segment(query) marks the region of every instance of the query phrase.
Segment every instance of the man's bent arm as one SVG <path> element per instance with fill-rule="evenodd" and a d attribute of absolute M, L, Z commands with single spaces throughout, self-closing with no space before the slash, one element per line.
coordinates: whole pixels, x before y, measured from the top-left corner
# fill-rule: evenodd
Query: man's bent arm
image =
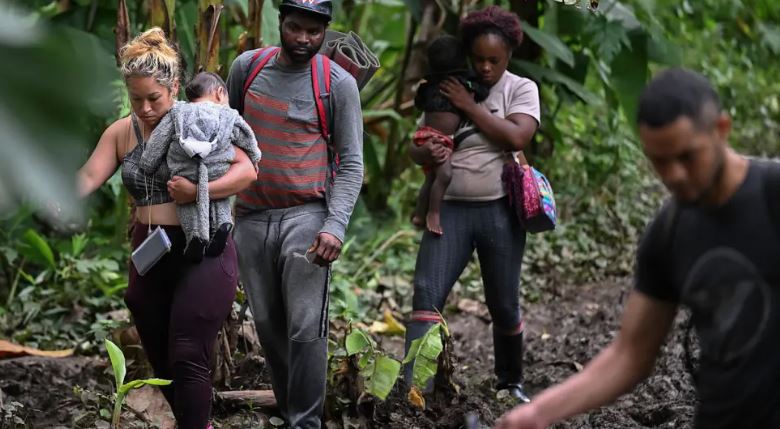
<path fill-rule="evenodd" d="M 677 307 L 675 303 L 657 300 L 635 290 L 630 294 L 625 308 L 620 332 L 615 340 L 587 365 L 583 371 L 571 377 L 562 383 L 546 390 L 539 395 L 528 405 L 518 407 L 505 416 L 505 422 L 499 424 L 499 428 L 523 428 L 524 419 L 513 420 L 522 413 L 522 409 L 534 416 L 540 427 L 546 427 L 556 422 L 583 412 L 611 403 L 623 394 L 628 392 L 651 373 L 660 349 L 670 329 L 676 315 Z"/>
<path fill-rule="evenodd" d="M 363 135 L 363 123 L 360 97 L 354 79 L 349 77 L 335 83 L 332 91 L 334 112 L 333 127 L 333 142 L 335 151 L 339 154 L 339 167 L 331 191 L 328 206 L 328 213 L 321 231 L 332 235 L 344 242 L 345 231 L 362 186 L 363 176 L 363 155 L 362 151 Z"/>

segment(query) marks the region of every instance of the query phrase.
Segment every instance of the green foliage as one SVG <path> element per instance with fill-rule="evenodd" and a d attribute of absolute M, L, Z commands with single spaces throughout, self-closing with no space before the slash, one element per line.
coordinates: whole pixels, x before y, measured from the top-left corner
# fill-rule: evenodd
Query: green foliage
<path fill-rule="evenodd" d="M 105 346 L 109 356 L 115 378 L 115 385 L 118 389 L 123 386 L 126 373 L 126 364 L 123 352 L 119 347 L 109 340 L 105 340 Z"/>
<path fill-rule="evenodd" d="M 780 68 L 780 61 L 772 49 L 776 26 L 780 19 L 780 3 L 763 0 L 753 2 L 708 0 L 692 2 L 673 2 L 668 1 L 657 1 L 656 7 L 650 10 L 659 21 L 671 28 L 674 23 L 680 30 L 668 35 L 672 42 L 685 48 L 684 65 L 700 71 L 714 83 L 721 97 L 722 104 L 735 121 L 731 140 L 738 149 L 752 154 L 773 156 L 780 151 L 780 142 L 777 138 L 780 133 L 780 84 L 776 77 Z"/>
<path fill-rule="evenodd" d="M 0 147 L 0 211 L 7 211 L 26 199 L 40 208 L 46 202 L 59 202 L 66 215 L 74 216 L 80 213 L 75 201 L 73 172 L 80 162 L 80 145 L 87 135 L 87 131 L 97 123 L 104 112 L 111 109 L 111 93 L 107 90 L 110 80 L 117 74 L 110 55 L 96 36 L 72 27 L 46 25 L 16 9 L 2 6 L 0 13 L 0 55 L 8 59 L 0 67 L 0 137 L 3 143 Z"/>
<path fill-rule="evenodd" d="M 524 22 L 523 27 L 524 34 L 540 46 L 552 57 L 561 61 L 571 67 L 573 68 L 575 59 L 573 54 L 565 44 L 556 36 L 541 30 L 537 29 L 529 24 Z"/>
<path fill-rule="evenodd" d="M 773 155 L 780 151 L 780 59 L 780 3 L 771 0 L 743 1 L 602 0 L 597 11 L 552 0 L 540 0 L 540 22 L 525 25 L 527 40 L 541 45 L 541 58 L 513 58 L 511 70 L 539 82 L 542 99 L 542 126 L 527 152 L 533 163 L 548 176 L 554 188 L 561 218 L 557 231 L 528 237 L 521 284 L 526 300 L 539 298 L 546 289 L 631 274 L 637 238 L 665 195 L 644 158 L 633 123 L 639 91 L 655 70 L 678 64 L 699 70 L 713 81 L 735 123 L 732 140 L 739 149 L 750 153 Z M 110 66 L 117 2 L 99 0 L 94 14 L 90 1 L 64 2 L 33 0 L 18 2 L 34 11 L 26 20 L 0 11 L 0 53 L 15 60 L 0 65 L 0 135 L 5 143 L 0 149 L 0 210 L 7 212 L 11 200 L 17 209 L 0 220 L 0 334 L 27 345 L 65 348 L 78 344 L 81 352 L 97 352 L 100 340 L 117 324 L 104 314 L 123 306 L 120 292 L 125 286 L 127 203 L 118 175 L 89 201 L 89 222 L 79 222 L 81 234 L 69 238 L 46 225 L 47 216 L 15 203 L 26 200 L 47 201 L 68 194 L 73 170 L 92 148 L 107 123 L 130 112 L 123 84 Z M 416 123 L 415 111 L 402 107 L 409 25 L 419 25 L 423 2 L 402 0 L 343 0 L 338 2 L 332 29 L 356 31 L 379 56 L 383 66 L 361 94 L 368 135 L 364 142 L 366 180 L 340 260 L 334 264 L 330 306 L 333 319 L 374 321 L 385 307 L 406 314 L 411 310 L 412 282 L 420 236 L 407 222 L 423 176 L 408 160 L 404 148 Z M 340 342 L 331 343 L 331 376 L 347 361 L 363 383 L 360 390 L 383 399 L 397 379 L 401 363 L 379 351 L 369 333 L 354 327 Z M 246 0 L 226 1 L 221 26 L 220 71 L 224 75 L 238 51 L 239 36 L 246 30 L 242 18 L 248 11 Z M 188 72 L 193 70 L 198 45 L 194 30 L 199 19 L 196 0 L 176 1 L 177 38 Z M 416 386 L 436 372 L 436 351 L 441 349 L 441 337 L 430 333 L 413 347 Z M 479 266 L 472 260 L 455 286 L 455 293 L 482 296 Z M 276 1 L 265 0 L 261 33 L 266 44 L 278 43 Z M 143 2 L 128 2 L 133 34 L 149 26 Z M 453 29 L 458 2 L 439 1 L 449 14 L 445 27 Z M 482 1 L 510 6 L 510 1 Z"/>
<path fill-rule="evenodd" d="M 384 401 L 396 383 L 402 364 L 379 350 L 376 343 L 367 332 L 351 325 L 349 332 L 344 339 L 345 357 L 337 352 L 332 354 L 332 365 L 342 366 L 344 360 L 350 360 L 358 370 L 358 374 L 363 381 L 365 392 Z"/>
<path fill-rule="evenodd" d="M 413 385 L 417 387 L 421 390 L 424 390 L 429 380 L 435 376 L 438 369 L 438 359 L 444 348 L 442 336 L 448 334 L 444 324 L 438 323 L 430 328 L 423 337 L 413 340 L 407 354 L 402 363 L 407 364 L 414 361 L 413 368 Z"/>
<path fill-rule="evenodd" d="M 348 356 L 352 356 L 358 353 L 364 352 L 371 349 L 373 347 L 371 337 L 366 333 L 359 329 L 354 329 L 345 337 L 345 345 Z"/>
<path fill-rule="evenodd" d="M 394 359 L 383 355 L 377 355 L 373 363 L 373 368 L 366 368 L 370 374 L 366 380 L 366 391 L 372 395 L 382 400 L 386 399 L 395 384 L 401 369 L 401 363 Z"/>
<path fill-rule="evenodd" d="M 27 229 L 23 235 L 21 244 L 19 247 L 20 251 L 32 261 L 41 263 L 52 269 L 56 269 L 53 252 L 47 242 L 35 231 L 31 229 Z"/>
<path fill-rule="evenodd" d="M 3 301 L 5 305 L 0 311 L 0 335 L 34 347 L 55 348 L 70 348 L 76 343 L 85 351 L 95 350 L 96 345 L 90 338 L 93 334 L 106 335 L 107 326 L 113 322 L 105 320 L 104 313 L 122 307 L 120 291 L 126 288 L 127 280 L 120 267 L 128 257 L 125 245 L 117 247 L 102 234 L 90 234 L 99 230 L 88 228 L 85 232 L 62 238 L 50 232 L 49 237 L 41 234 L 42 225 L 34 213 L 24 208 L 13 215 L 0 220 L 0 285 L 8 285 Z"/>

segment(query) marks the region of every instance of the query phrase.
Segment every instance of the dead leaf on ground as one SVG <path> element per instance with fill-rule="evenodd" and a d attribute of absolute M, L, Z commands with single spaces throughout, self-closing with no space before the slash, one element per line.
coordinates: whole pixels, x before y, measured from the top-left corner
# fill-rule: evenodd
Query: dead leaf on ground
<path fill-rule="evenodd" d="M 383 334 L 387 332 L 388 330 L 388 326 L 386 323 L 379 321 L 374 321 L 370 327 L 369 328 L 369 332 L 373 334 Z"/>
<path fill-rule="evenodd" d="M 412 386 L 408 394 L 408 399 L 411 404 L 417 408 L 421 410 L 425 410 L 425 401 L 424 397 L 420 391 L 416 386 Z"/>
<path fill-rule="evenodd" d="M 58 358 L 73 356 L 74 349 L 47 351 L 36 349 L 15 344 L 5 340 L 0 340 L 0 359 L 27 356 L 34 356 Z"/>
<path fill-rule="evenodd" d="M 384 276 L 379 278 L 379 284 L 384 286 L 390 289 L 397 290 L 398 288 L 409 289 L 413 288 L 411 284 L 407 278 L 403 276 Z"/>
<path fill-rule="evenodd" d="M 459 300 L 457 306 L 458 310 L 464 313 L 470 314 L 475 316 L 486 321 L 490 321 L 489 311 L 487 308 L 487 306 L 480 302 L 472 299 L 464 298 Z"/>
<path fill-rule="evenodd" d="M 261 345 L 256 330 L 255 326 L 253 321 L 247 321 L 244 321 L 238 331 L 238 335 L 251 346 L 253 350 L 259 351 L 261 349 Z"/>
<path fill-rule="evenodd" d="M 374 321 L 369 328 L 369 332 L 374 334 L 397 335 L 401 336 L 405 334 L 406 329 L 393 315 L 390 309 L 385 309 L 383 319 L 383 321 Z"/>
<path fill-rule="evenodd" d="M 359 321 L 355 323 L 354 322 L 354 326 L 362 330 L 368 330 L 370 329 L 368 325 L 361 321 Z"/>
<path fill-rule="evenodd" d="M 553 365 L 571 366 L 572 367 L 578 372 L 582 371 L 584 367 L 582 364 L 576 361 L 570 360 L 557 360 L 550 363 Z"/>
<path fill-rule="evenodd" d="M 161 429 L 174 429 L 176 425 L 175 419 L 163 394 L 159 389 L 152 386 L 147 385 L 138 389 L 134 389 L 129 392 L 126 400 L 127 406 L 145 417 L 147 421 L 155 425 Z"/>
<path fill-rule="evenodd" d="M 130 322 L 130 314 L 128 309 L 119 309 L 107 313 L 106 316 L 107 319 L 119 322 Z"/>

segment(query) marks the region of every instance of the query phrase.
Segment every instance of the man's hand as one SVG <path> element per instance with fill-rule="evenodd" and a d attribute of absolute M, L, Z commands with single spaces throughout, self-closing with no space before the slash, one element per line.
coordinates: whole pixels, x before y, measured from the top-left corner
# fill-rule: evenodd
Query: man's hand
<path fill-rule="evenodd" d="M 342 242 L 330 233 L 322 232 L 317 235 L 314 242 L 307 252 L 316 254 L 312 263 L 322 266 L 327 266 L 338 258 L 340 254 L 342 246 Z"/>
<path fill-rule="evenodd" d="M 532 403 L 525 405 L 521 405 L 512 409 L 498 420 L 496 425 L 496 429 L 544 429 L 548 426 L 543 423 L 537 414 Z"/>
<path fill-rule="evenodd" d="M 476 104 L 473 93 L 469 92 L 458 80 L 453 77 L 451 77 L 440 83 L 440 91 L 451 103 L 455 107 L 463 111 L 467 111 L 469 108 L 473 108 Z"/>
<path fill-rule="evenodd" d="M 178 176 L 174 176 L 167 182 L 167 186 L 169 194 L 177 204 L 185 204 L 193 202 L 196 200 L 197 192 L 197 188 L 195 184 L 184 177 Z"/>

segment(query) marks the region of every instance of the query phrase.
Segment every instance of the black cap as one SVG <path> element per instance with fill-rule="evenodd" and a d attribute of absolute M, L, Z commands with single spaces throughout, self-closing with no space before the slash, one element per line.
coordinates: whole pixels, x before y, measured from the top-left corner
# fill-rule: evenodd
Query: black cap
<path fill-rule="evenodd" d="M 329 22 L 332 18 L 332 0 L 282 0 L 278 10 L 288 12 L 299 11 L 303 11 L 315 14 L 327 19 Z"/>

